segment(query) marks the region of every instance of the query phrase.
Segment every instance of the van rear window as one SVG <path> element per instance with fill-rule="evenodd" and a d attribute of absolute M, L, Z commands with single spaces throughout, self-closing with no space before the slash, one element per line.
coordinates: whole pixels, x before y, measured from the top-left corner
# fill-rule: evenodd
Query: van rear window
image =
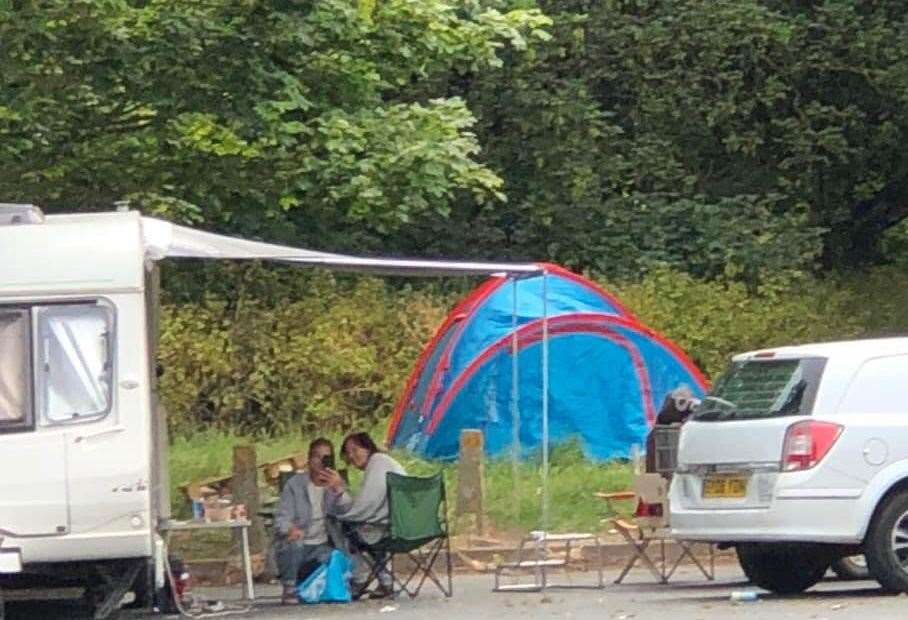
<path fill-rule="evenodd" d="M 767 359 L 733 362 L 725 373 L 718 380 L 709 394 L 704 398 L 695 414 L 695 418 L 702 421 L 717 420 L 734 420 L 810 414 L 825 362 L 824 358 L 803 358 L 799 359 Z"/>

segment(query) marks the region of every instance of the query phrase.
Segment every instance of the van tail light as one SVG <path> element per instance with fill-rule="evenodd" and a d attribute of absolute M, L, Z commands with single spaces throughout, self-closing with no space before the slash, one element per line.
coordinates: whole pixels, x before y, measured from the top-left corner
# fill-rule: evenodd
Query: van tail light
<path fill-rule="evenodd" d="M 807 420 L 791 425 L 787 430 L 783 446 L 782 463 L 782 471 L 786 472 L 807 470 L 813 467 L 823 459 L 835 443 L 842 432 L 844 427 L 838 424 L 827 422 L 811 420 Z"/>

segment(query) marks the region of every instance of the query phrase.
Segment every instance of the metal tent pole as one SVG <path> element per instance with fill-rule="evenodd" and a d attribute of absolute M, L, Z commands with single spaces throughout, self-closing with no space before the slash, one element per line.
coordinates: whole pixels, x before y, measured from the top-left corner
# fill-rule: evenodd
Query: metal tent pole
<path fill-rule="evenodd" d="M 542 278 L 542 306 L 543 314 L 542 319 L 543 323 L 542 354 L 542 527 L 543 531 L 548 531 L 549 525 L 549 492 L 548 485 L 549 463 L 549 343 L 547 285 L 547 271 L 543 271 Z"/>
<path fill-rule="evenodd" d="M 513 481 L 515 492 L 515 519 L 519 522 L 520 512 L 519 460 L 521 455 L 520 434 L 519 389 L 518 337 L 517 330 L 518 293 L 517 278 L 512 276 L 512 318 L 511 325 L 512 333 L 511 352 L 512 356 L 511 365 L 512 378 L 511 393 L 512 446 L 512 466 Z"/>

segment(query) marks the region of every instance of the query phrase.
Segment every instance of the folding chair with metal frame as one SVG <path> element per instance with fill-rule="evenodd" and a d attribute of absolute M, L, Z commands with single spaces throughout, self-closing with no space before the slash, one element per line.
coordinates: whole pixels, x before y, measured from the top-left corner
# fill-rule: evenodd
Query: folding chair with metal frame
<path fill-rule="evenodd" d="M 638 561 L 649 570 L 656 580 L 663 584 L 667 583 L 685 559 L 689 559 L 708 580 L 714 580 L 714 546 L 709 545 L 709 565 L 708 570 L 693 553 L 693 542 L 673 539 L 669 529 L 667 483 L 660 474 L 648 473 L 636 475 L 633 493 L 596 494 L 607 501 L 616 500 L 636 499 L 640 508 L 633 523 L 620 518 L 612 518 L 612 524 L 631 546 L 633 554 L 614 583 L 620 584 Z M 666 547 L 667 543 L 675 543 L 679 550 L 679 554 L 670 565 Z M 659 548 L 658 565 L 648 553 L 653 542 L 658 542 Z"/>
<path fill-rule="evenodd" d="M 447 501 L 442 473 L 429 477 L 416 477 L 387 473 L 389 521 L 385 526 L 389 528 L 389 535 L 374 544 L 361 544 L 360 549 L 364 558 L 370 567 L 370 573 L 362 587 L 364 591 L 384 573 L 390 577 L 395 597 L 405 591 L 411 599 L 417 596 L 427 580 L 432 581 L 447 598 L 453 595 L 452 564 L 447 516 Z M 412 564 L 409 574 L 403 581 L 394 570 L 394 555 L 406 555 Z M 445 551 L 447 586 L 435 573 L 434 566 L 441 552 Z M 419 580 L 414 589 L 409 586 L 418 576 Z"/>

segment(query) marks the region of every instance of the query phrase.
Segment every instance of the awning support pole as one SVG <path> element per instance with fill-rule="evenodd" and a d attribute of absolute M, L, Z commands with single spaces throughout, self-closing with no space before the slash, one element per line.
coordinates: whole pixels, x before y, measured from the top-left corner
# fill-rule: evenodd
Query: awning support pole
<path fill-rule="evenodd" d="M 548 486 L 549 464 L 549 331 L 548 327 L 547 271 L 543 271 L 542 278 L 542 312 L 543 316 L 542 363 L 542 503 L 542 530 L 547 532 L 549 525 L 549 490 Z"/>
<path fill-rule="evenodd" d="M 520 436 L 519 387 L 519 364 L 518 360 L 519 346 L 517 329 L 518 293 L 517 278 L 511 276 L 512 288 L 512 317 L 511 326 L 512 340 L 511 345 L 512 363 L 511 408 L 512 430 L 512 460 L 514 492 L 515 521 L 519 521 L 521 506 L 520 507 L 519 463 L 521 455 Z"/>

